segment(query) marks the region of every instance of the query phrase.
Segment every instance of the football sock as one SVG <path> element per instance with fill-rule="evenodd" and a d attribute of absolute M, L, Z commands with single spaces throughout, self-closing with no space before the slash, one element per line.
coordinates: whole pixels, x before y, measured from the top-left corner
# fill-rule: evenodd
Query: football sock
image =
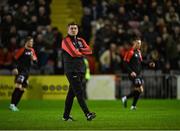
<path fill-rule="evenodd" d="M 19 102 L 24 92 L 25 91 L 19 90 L 18 95 L 18 96 L 17 100 L 15 104 L 16 106 Z"/>
<path fill-rule="evenodd" d="M 12 104 L 16 105 L 18 97 L 19 92 L 18 94 L 19 90 L 18 88 L 15 88 L 12 94 L 11 100 L 11 104 Z"/>
<path fill-rule="evenodd" d="M 134 97 L 133 101 L 132 106 L 136 106 L 138 100 L 140 95 L 140 92 L 138 91 L 134 91 Z"/>
<path fill-rule="evenodd" d="M 136 91 L 132 90 L 134 91 L 130 91 L 132 92 L 128 95 L 127 94 L 127 99 L 128 99 L 134 96 L 134 92 Z"/>
<path fill-rule="evenodd" d="M 21 98 L 23 93 L 25 92 L 23 90 L 22 92 L 19 88 L 15 88 L 15 89 L 12 94 L 11 103 L 12 104 L 14 104 L 16 106 L 19 102 Z"/>

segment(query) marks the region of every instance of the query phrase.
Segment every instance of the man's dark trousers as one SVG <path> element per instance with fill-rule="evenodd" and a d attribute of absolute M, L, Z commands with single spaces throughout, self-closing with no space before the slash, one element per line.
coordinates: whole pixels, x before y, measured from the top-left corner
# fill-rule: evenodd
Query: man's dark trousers
<path fill-rule="evenodd" d="M 69 117 L 73 102 L 75 96 L 76 96 L 79 104 L 85 115 L 86 115 L 90 112 L 89 111 L 85 102 L 85 100 L 83 94 L 83 89 L 82 85 L 83 86 L 82 82 L 84 75 L 84 73 L 78 72 L 79 73 L 73 72 L 69 72 L 65 74 L 67 75 L 66 76 L 70 84 L 68 93 L 66 99 L 65 103 L 65 107 L 64 118 L 68 118 Z"/>

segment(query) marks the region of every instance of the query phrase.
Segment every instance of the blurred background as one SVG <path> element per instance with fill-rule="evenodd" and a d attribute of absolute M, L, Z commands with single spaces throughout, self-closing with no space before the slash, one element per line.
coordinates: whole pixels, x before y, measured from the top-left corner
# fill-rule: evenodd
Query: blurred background
<path fill-rule="evenodd" d="M 142 73 L 145 81 L 145 91 L 142 96 L 145 98 L 180 98 L 180 81 L 179 77 L 180 73 L 180 0 L 72 0 L 5 0 L 1 0 L 0 7 L 0 61 L 1 89 L 4 89 L 2 76 L 6 76 L 11 75 L 11 71 L 14 53 L 15 53 L 17 49 L 22 47 L 24 43 L 24 38 L 30 34 L 35 39 L 34 48 L 37 54 L 39 68 L 32 67 L 31 72 L 32 75 L 45 75 L 49 76 L 58 75 L 63 75 L 63 67 L 61 55 L 61 39 L 66 36 L 68 23 L 74 21 L 80 25 L 80 31 L 79 36 L 83 37 L 91 47 L 94 53 L 93 55 L 87 57 L 91 77 L 87 86 L 87 94 L 95 87 L 97 88 L 92 92 L 97 92 L 99 86 L 107 86 L 105 85 L 92 85 L 92 83 L 97 83 L 96 76 L 103 76 L 100 79 L 108 81 L 104 76 L 110 76 L 113 86 L 106 89 L 107 93 L 109 88 L 113 93 L 112 99 L 118 99 L 125 94 L 130 91 L 131 84 L 128 79 L 122 65 L 124 51 L 128 49 L 128 34 L 135 33 L 141 36 L 143 42 L 142 47 L 142 52 L 144 61 L 153 60 L 156 64 L 156 68 L 152 69 L 145 67 L 144 68 Z M 102 99 L 108 97 L 102 95 Z M 104 89 L 99 88 L 100 92 Z M 90 92 L 89 97 L 90 99 L 91 94 Z"/>

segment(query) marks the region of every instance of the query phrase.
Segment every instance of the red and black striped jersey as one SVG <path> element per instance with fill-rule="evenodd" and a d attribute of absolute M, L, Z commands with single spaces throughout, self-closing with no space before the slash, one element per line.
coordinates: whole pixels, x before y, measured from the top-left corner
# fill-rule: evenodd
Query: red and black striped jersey
<path fill-rule="evenodd" d="M 15 66 L 18 70 L 20 72 L 29 73 L 30 68 L 32 60 L 33 61 L 37 61 L 37 57 L 35 52 L 33 48 L 27 49 L 24 47 L 22 48 L 21 48 L 16 52 L 14 57 L 15 61 Z"/>
<path fill-rule="evenodd" d="M 139 50 L 135 50 L 132 48 L 127 52 L 125 53 L 124 58 L 125 67 L 128 72 L 129 73 L 134 72 L 138 75 L 139 75 L 142 69 L 142 63 L 143 59 L 142 58 L 141 51 Z"/>

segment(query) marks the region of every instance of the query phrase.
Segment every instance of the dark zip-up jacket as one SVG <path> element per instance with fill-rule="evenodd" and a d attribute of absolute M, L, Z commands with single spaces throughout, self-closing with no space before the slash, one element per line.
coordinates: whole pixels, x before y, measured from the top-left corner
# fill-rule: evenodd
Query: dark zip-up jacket
<path fill-rule="evenodd" d="M 92 51 L 83 38 L 77 37 L 68 36 L 66 37 L 62 40 L 62 45 L 61 43 L 63 52 L 62 54 L 64 66 L 64 71 L 65 73 L 72 72 L 80 72 L 84 73 L 85 71 L 85 65 L 83 60 L 85 55 L 89 55 L 92 54 Z"/>

